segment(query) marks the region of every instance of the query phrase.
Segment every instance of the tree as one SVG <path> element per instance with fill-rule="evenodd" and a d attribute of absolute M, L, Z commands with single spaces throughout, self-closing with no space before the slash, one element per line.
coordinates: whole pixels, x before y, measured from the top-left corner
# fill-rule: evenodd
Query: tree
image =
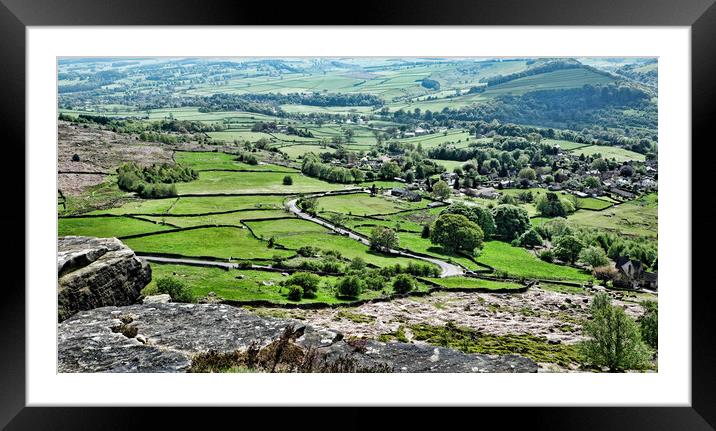
<path fill-rule="evenodd" d="M 586 188 L 593 189 L 597 188 L 601 186 L 601 183 L 598 177 L 592 176 L 588 176 L 583 180 L 583 184 Z"/>
<path fill-rule="evenodd" d="M 590 310 L 592 319 L 585 322 L 583 332 L 590 338 L 579 345 L 579 349 L 585 363 L 591 365 L 599 367 L 607 367 L 610 372 L 633 369 L 642 369 L 648 366 L 651 354 L 646 344 L 642 341 L 640 332 L 636 322 L 627 316 L 623 308 L 611 305 L 609 296 L 605 293 L 598 293 L 594 298 Z"/>
<path fill-rule="evenodd" d="M 433 224 L 430 229 L 430 238 L 432 243 L 440 245 L 453 252 L 462 251 L 472 254 L 476 248 L 481 247 L 485 235 L 479 225 L 469 220 L 465 216 L 458 214 L 441 214 Z"/>
<path fill-rule="evenodd" d="M 305 198 L 301 197 L 297 202 L 298 207 L 304 212 L 315 216 L 318 211 L 318 202 L 316 198 Z"/>
<path fill-rule="evenodd" d="M 595 268 L 607 265 L 609 261 L 605 251 L 601 247 L 597 246 L 590 246 L 581 250 L 579 254 L 579 261 L 588 265 Z"/>
<path fill-rule="evenodd" d="M 401 171 L 400 166 L 396 163 L 392 161 L 386 161 L 381 167 L 379 173 L 380 178 L 387 180 L 392 180 L 395 178 L 400 176 Z"/>
<path fill-rule="evenodd" d="M 79 162 L 80 160 L 80 156 L 77 154 L 73 154 L 72 159 L 73 162 Z"/>
<path fill-rule="evenodd" d="M 518 174 L 519 178 L 524 179 L 530 181 L 534 181 L 536 178 L 536 174 L 534 170 L 534 169 L 527 167 L 522 169 L 521 169 Z"/>
<path fill-rule="evenodd" d="M 363 289 L 364 285 L 362 281 L 359 277 L 350 275 L 342 278 L 337 282 L 336 287 L 337 295 L 339 296 L 353 298 L 359 296 Z"/>
<path fill-rule="evenodd" d="M 593 160 L 591 164 L 591 168 L 594 170 L 598 170 L 600 172 L 606 172 L 608 169 L 608 165 L 604 159 L 600 157 Z"/>
<path fill-rule="evenodd" d="M 572 235 L 564 235 L 566 236 L 559 237 L 556 243 L 556 247 L 554 251 L 556 257 L 564 262 L 573 263 L 577 260 L 581 252 L 584 247 L 584 243 L 576 237 Z"/>
<path fill-rule="evenodd" d="M 370 248 L 377 251 L 385 252 L 398 247 L 399 245 L 399 239 L 395 231 L 389 228 L 381 226 L 377 226 L 371 231 L 370 240 Z"/>
<path fill-rule="evenodd" d="M 517 240 L 519 246 L 524 247 L 530 248 L 540 246 L 543 244 L 543 239 L 535 229 L 530 229 L 521 235 Z"/>
<path fill-rule="evenodd" d="M 432 193 L 435 198 L 441 201 L 445 200 L 451 196 L 451 189 L 445 181 L 439 180 L 432 187 Z"/>
<path fill-rule="evenodd" d="M 642 339 L 645 343 L 655 350 L 658 349 L 658 303 L 655 301 L 645 301 L 640 304 L 645 308 L 646 312 L 639 321 Z"/>
<path fill-rule="evenodd" d="M 393 282 L 393 289 L 395 293 L 400 294 L 405 294 L 415 289 L 415 282 L 412 276 L 405 274 L 398 274 Z"/>
<path fill-rule="evenodd" d="M 536 204 L 536 208 L 544 217 L 564 217 L 567 213 L 567 209 L 557 194 L 548 191 L 547 193 L 539 197 Z"/>
<path fill-rule="evenodd" d="M 528 213 L 522 208 L 512 205 L 507 205 L 503 204 L 496 207 L 493 213 L 494 220 L 496 228 L 496 236 L 500 237 L 506 240 L 510 241 L 518 237 L 531 228 Z"/>
<path fill-rule="evenodd" d="M 293 184 L 293 180 L 291 176 L 287 175 L 283 177 L 283 185 L 291 185 Z"/>

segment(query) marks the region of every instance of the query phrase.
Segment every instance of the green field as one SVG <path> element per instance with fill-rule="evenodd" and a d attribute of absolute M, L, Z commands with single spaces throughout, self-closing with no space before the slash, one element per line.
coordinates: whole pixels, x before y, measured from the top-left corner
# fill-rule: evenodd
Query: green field
<path fill-rule="evenodd" d="M 167 230 L 172 228 L 151 222 L 128 217 L 88 217 L 86 218 L 60 218 L 58 221 L 58 236 L 66 236 L 70 235 L 83 236 L 108 237 L 121 237 L 125 236 Z"/>
<path fill-rule="evenodd" d="M 389 198 L 381 196 L 371 196 L 366 193 L 357 193 L 359 194 L 339 195 L 322 197 L 318 199 L 318 203 L 320 211 L 359 215 L 389 214 L 399 211 L 412 209 L 425 208 L 428 203 L 427 201 L 417 202 L 411 202 L 394 198 Z"/>
<path fill-rule="evenodd" d="M 200 172 L 197 180 L 186 183 L 178 183 L 176 187 L 179 195 L 190 194 L 224 194 L 241 193 L 245 194 L 256 193 L 305 193 L 344 189 L 350 186 L 329 183 L 305 176 L 299 173 L 291 175 L 293 179 L 293 185 L 285 186 L 282 181 L 287 174 L 271 172 L 233 172 L 211 171 L 209 172 Z"/>
<path fill-rule="evenodd" d="M 281 166 L 266 164 L 251 165 L 244 163 L 235 161 L 237 156 L 218 152 L 175 152 L 174 158 L 177 163 L 191 168 L 198 171 L 219 169 L 228 170 L 274 171 L 278 171 L 290 173 L 296 173 L 299 171 Z"/>
<path fill-rule="evenodd" d="M 363 258 L 367 262 L 379 266 L 383 266 L 399 264 L 406 265 L 415 259 L 385 255 L 373 252 L 365 245 L 355 240 L 337 234 L 315 223 L 300 219 L 292 219 L 288 220 L 264 221 L 246 221 L 257 236 L 267 240 L 273 236 L 276 243 L 290 249 L 297 249 L 304 246 L 312 246 L 322 250 L 334 250 L 340 252 L 343 257 L 350 259 L 357 257 Z"/>
<path fill-rule="evenodd" d="M 141 218 L 154 222 L 167 224 L 184 228 L 185 227 L 205 226 L 209 225 L 220 226 L 224 226 L 228 225 L 241 227 L 241 221 L 263 218 L 276 218 L 289 216 L 290 214 L 282 210 L 259 210 L 257 211 L 240 211 L 231 213 L 186 217 L 172 217 L 171 215 L 163 216 L 144 216 Z"/>
<path fill-rule="evenodd" d="M 544 262 L 525 249 L 511 246 L 510 244 L 498 241 L 489 241 L 484 243 L 483 248 L 480 254 L 477 258 L 477 261 L 488 265 L 513 277 L 520 277 L 553 280 L 564 280 L 582 282 L 591 278 L 590 274 L 575 268 Z"/>
<path fill-rule="evenodd" d="M 325 153 L 328 152 L 332 153 L 336 151 L 334 148 L 328 147 L 324 147 L 320 145 L 304 144 L 296 145 L 283 146 L 279 149 L 288 155 L 292 159 L 297 159 L 301 157 L 305 154 L 311 152 L 317 154 Z"/>
<path fill-rule="evenodd" d="M 609 230 L 623 235 L 657 237 L 658 233 L 658 195 L 653 193 L 632 201 L 617 205 L 599 212 L 578 210 L 567 218 L 573 224 L 586 227 Z"/>
<path fill-rule="evenodd" d="M 581 147 L 571 151 L 573 154 L 589 156 L 600 154 L 603 158 L 614 159 L 618 162 L 633 161 L 639 161 L 643 162 L 645 159 L 645 155 L 617 147 L 592 145 L 590 146 Z"/>
<path fill-rule="evenodd" d="M 294 255 L 292 251 L 268 248 L 266 243 L 255 239 L 247 229 L 228 227 L 210 227 L 177 232 L 171 232 L 137 238 L 131 238 L 124 241 L 129 247 L 138 252 L 151 253 L 168 253 L 191 257 L 202 256 L 209 256 L 222 259 L 270 259 L 273 255 L 289 256 Z"/>

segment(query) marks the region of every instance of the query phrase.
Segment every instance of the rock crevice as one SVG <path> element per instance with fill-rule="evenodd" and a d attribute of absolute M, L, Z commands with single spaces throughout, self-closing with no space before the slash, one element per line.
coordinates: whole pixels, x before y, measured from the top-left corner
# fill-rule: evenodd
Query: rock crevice
<path fill-rule="evenodd" d="M 151 279 L 151 268 L 135 255 L 133 251 L 116 238 L 98 238 L 74 236 L 58 237 L 58 257 L 57 261 L 58 279 L 58 321 L 63 321 L 79 311 L 112 305 L 128 305 L 136 303 L 140 296 L 142 288 L 148 284 Z"/>

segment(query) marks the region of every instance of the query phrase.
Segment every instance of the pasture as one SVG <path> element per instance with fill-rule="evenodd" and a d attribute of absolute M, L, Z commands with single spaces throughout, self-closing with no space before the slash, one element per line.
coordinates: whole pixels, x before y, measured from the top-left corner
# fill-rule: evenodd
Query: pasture
<path fill-rule="evenodd" d="M 381 196 L 371 196 L 366 193 L 358 193 L 357 194 L 326 196 L 318 199 L 318 204 L 320 211 L 327 212 L 336 212 L 345 214 L 362 215 L 387 214 L 405 210 L 426 208 L 429 201 L 413 202 Z"/>
<path fill-rule="evenodd" d="M 592 275 L 576 268 L 544 262 L 524 248 L 514 247 L 507 243 L 499 241 L 488 241 L 483 244 L 483 248 L 476 260 L 492 267 L 497 271 L 502 272 L 511 277 L 519 277 L 552 280 L 563 280 L 581 282 L 588 281 Z"/>
<path fill-rule="evenodd" d="M 586 146 L 580 147 L 571 151 L 574 154 L 588 156 L 593 156 L 600 154 L 603 158 L 616 160 L 617 162 L 634 161 L 638 161 L 643 162 L 645 159 L 645 155 L 617 147 L 607 146 L 589 145 L 591 146 Z"/>
<path fill-rule="evenodd" d="M 599 212 L 579 210 L 568 216 L 568 220 L 575 225 L 611 231 L 622 235 L 635 236 L 642 236 L 654 238 L 658 237 L 658 194 L 652 193 L 638 199 L 614 206 Z"/>
<path fill-rule="evenodd" d="M 165 233 L 123 240 L 127 245 L 134 250 L 141 253 L 167 253 L 190 257 L 198 257 L 205 256 L 223 259 L 270 259 L 275 255 L 288 257 L 294 254 L 291 250 L 270 249 L 266 243 L 254 238 L 248 229 L 233 227 L 209 227 L 182 231 Z"/>
<path fill-rule="evenodd" d="M 176 187 L 179 195 L 194 194 L 245 194 L 268 193 L 280 193 L 284 194 L 295 193 L 305 193 L 346 189 L 351 186 L 329 183 L 305 176 L 299 173 L 291 175 L 294 183 L 290 186 L 283 185 L 283 178 L 288 174 L 272 172 L 235 172 L 213 171 L 204 171 L 199 173 L 199 179 L 186 183 L 178 183 Z"/>
<path fill-rule="evenodd" d="M 122 237 L 126 236 L 152 232 L 157 232 L 171 229 L 171 227 L 162 225 L 152 222 L 129 217 L 84 217 L 82 218 L 60 218 L 58 221 L 58 236 L 66 236 L 70 235 L 83 236 L 108 237 Z"/>

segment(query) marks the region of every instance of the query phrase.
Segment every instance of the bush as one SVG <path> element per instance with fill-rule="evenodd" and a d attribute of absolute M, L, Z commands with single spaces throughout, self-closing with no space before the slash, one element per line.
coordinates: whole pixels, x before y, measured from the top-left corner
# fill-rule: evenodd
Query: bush
<path fill-rule="evenodd" d="M 400 294 L 405 294 L 415 289 L 415 282 L 412 276 L 405 274 L 399 274 L 393 282 L 393 289 L 395 293 Z"/>
<path fill-rule="evenodd" d="M 648 367 L 651 354 L 646 344 L 642 341 L 639 328 L 634 320 L 627 316 L 623 308 L 611 305 L 609 296 L 604 293 L 598 293 L 594 298 L 590 307 L 591 317 L 583 326 L 584 333 L 591 338 L 579 344 L 579 349 L 586 364 L 598 367 L 607 367 L 612 372 L 634 369 L 643 369 Z"/>
<path fill-rule="evenodd" d="M 364 285 L 362 281 L 359 277 L 355 276 L 347 276 L 342 278 L 337 282 L 336 287 L 338 296 L 353 298 L 358 297 L 363 289 Z"/>
<path fill-rule="evenodd" d="M 326 256 L 321 262 L 323 272 L 336 274 L 342 272 L 343 266 L 335 257 L 331 256 Z"/>
<path fill-rule="evenodd" d="M 291 176 L 287 175 L 283 178 L 283 185 L 291 185 L 293 184 L 293 180 Z"/>
<path fill-rule="evenodd" d="M 289 294 L 290 292 L 290 287 L 297 286 L 301 288 L 303 297 L 311 298 L 315 297 L 320 281 L 320 277 L 314 274 L 303 272 L 297 272 L 281 283 L 285 286 L 289 286 Z"/>
<path fill-rule="evenodd" d="M 289 300 L 296 301 L 300 301 L 302 297 L 303 293 L 303 292 L 302 288 L 298 286 L 293 285 L 288 287 L 289 291 L 287 296 Z"/>
<path fill-rule="evenodd" d="M 385 286 L 385 280 L 382 276 L 375 274 L 377 275 L 370 275 L 364 278 L 365 287 L 369 290 L 378 291 L 382 290 Z"/>
<path fill-rule="evenodd" d="M 554 253 L 550 250 L 545 250 L 540 253 L 539 254 L 539 258 L 543 261 L 550 263 L 554 262 Z"/>
<path fill-rule="evenodd" d="M 315 247 L 311 246 L 302 246 L 297 250 L 297 254 L 303 257 L 315 257 L 318 255 L 319 249 Z"/>
<path fill-rule="evenodd" d="M 157 290 L 160 293 L 169 294 L 172 299 L 172 301 L 177 302 L 190 303 L 194 301 L 193 295 L 188 287 L 180 280 L 170 277 L 163 277 L 156 280 Z"/>
<path fill-rule="evenodd" d="M 366 264 L 365 260 L 358 256 L 351 260 L 351 261 L 349 265 L 350 270 L 361 271 L 366 268 Z"/>
<path fill-rule="evenodd" d="M 75 162 L 79 162 L 80 160 L 80 156 L 78 154 L 74 154 L 72 157 L 72 161 Z"/>

